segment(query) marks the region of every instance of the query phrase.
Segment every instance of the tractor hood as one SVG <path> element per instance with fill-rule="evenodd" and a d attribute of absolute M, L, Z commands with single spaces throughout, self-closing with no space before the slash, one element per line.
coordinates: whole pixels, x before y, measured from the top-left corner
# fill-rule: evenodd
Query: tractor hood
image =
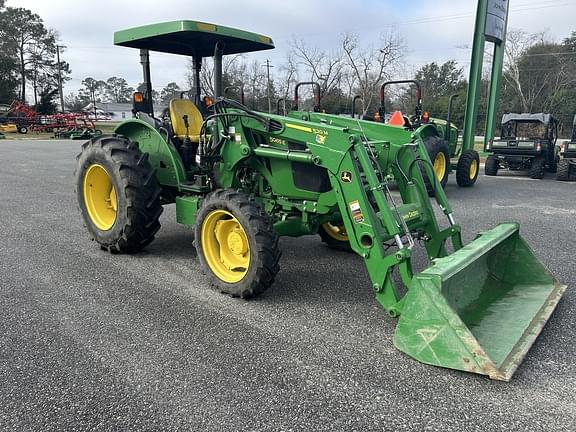
<path fill-rule="evenodd" d="M 224 43 L 223 55 L 225 55 L 273 49 L 274 45 L 271 37 L 223 26 L 201 22 L 185 20 L 151 24 L 118 31 L 114 35 L 114 45 L 167 53 L 199 57 L 213 57 L 216 43 L 220 41 Z"/>

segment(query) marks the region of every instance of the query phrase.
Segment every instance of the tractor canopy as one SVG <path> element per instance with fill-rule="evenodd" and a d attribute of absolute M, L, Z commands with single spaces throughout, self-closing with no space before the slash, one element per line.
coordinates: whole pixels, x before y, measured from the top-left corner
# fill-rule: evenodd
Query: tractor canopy
<path fill-rule="evenodd" d="M 501 124 L 505 124 L 513 121 L 516 122 L 538 122 L 547 125 L 557 120 L 550 114 L 544 113 L 520 113 L 522 114 L 514 113 L 508 113 L 503 115 Z"/>
<path fill-rule="evenodd" d="M 159 52 L 200 57 L 210 57 L 214 55 L 216 45 L 219 41 L 223 43 L 223 55 L 235 54 L 272 49 L 274 45 L 271 37 L 219 25 L 189 20 L 180 20 L 146 25 L 118 31 L 114 33 L 114 45 L 143 49 Z"/>
<path fill-rule="evenodd" d="M 524 113 L 520 114 L 514 113 L 503 114 L 501 125 L 501 137 L 504 138 L 522 140 L 549 140 L 555 143 L 557 134 L 557 128 L 558 122 L 556 118 L 550 114 L 544 113 Z"/>

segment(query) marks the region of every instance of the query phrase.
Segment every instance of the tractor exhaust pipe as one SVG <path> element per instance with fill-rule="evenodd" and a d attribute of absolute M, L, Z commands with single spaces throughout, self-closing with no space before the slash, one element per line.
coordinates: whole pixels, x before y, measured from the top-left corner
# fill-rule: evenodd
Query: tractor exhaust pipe
<path fill-rule="evenodd" d="M 222 82 L 222 58 L 224 50 L 224 44 L 221 40 L 215 44 L 214 55 L 214 88 L 215 94 L 214 93 L 215 100 L 223 95 Z"/>
<path fill-rule="evenodd" d="M 450 96 L 448 104 L 448 110 L 446 122 L 445 134 L 444 139 L 449 142 L 450 142 L 451 127 L 450 128 L 452 116 L 452 108 L 454 99 L 455 99 L 460 95 L 458 94 L 454 94 Z"/>

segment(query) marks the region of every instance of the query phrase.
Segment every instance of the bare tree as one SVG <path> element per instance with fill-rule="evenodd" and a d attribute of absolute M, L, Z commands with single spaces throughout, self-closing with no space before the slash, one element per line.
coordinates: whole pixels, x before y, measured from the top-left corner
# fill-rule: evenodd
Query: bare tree
<path fill-rule="evenodd" d="M 513 29 L 508 32 L 506 38 L 504 61 L 506 72 L 503 76 L 506 81 L 515 91 L 522 105 L 522 110 L 529 113 L 531 104 L 525 88 L 522 86 L 520 66 L 520 61 L 528 49 L 539 42 L 543 42 L 544 38 L 544 33 L 529 34 L 523 30 L 517 29 Z"/>
<path fill-rule="evenodd" d="M 292 50 L 291 54 L 297 65 L 301 66 L 309 77 L 311 81 L 315 81 L 319 83 L 321 88 L 321 96 L 335 89 L 339 89 L 345 65 L 341 51 L 337 50 L 330 52 L 320 50 L 316 47 L 308 46 L 304 40 L 292 40 L 291 45 Z"/>
<path fill-rule="evenodd" d="M 405 44 L 401 37 L 396 32 L 392 31 L 386 34 L 381 35 L 378 46 L 365 48 L 360 46 L 358 34 L 345 33 L 341 39 L 342 49 L 345 56 L 344 62 L 346 66 L 345 74 L 350 93 L 354 90 L 362 97 L 363 115 L 365 115 L 373 104 L 377 97 L 378 89 L 384 80 L 390 79 L 396 71 L 404 56 Z"/>
<path fill-rule="evenodd" d="M 278 68 L 281 74 L 278 80 L 278 91 L 279 97 L 284 98 L 286 102 L 291 99 L 291 92 L 295 85 L 298 81 L 298 68 L 297 63 L 292 53 L 289 53 L 286 60 L 286 63 L 282 65 Z M 288 101 L 286 105 L 288 108 Z"/>

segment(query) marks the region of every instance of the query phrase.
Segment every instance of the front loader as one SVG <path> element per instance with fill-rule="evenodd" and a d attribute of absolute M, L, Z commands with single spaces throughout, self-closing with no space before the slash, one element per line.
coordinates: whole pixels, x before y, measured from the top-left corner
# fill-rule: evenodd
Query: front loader
<path fill-rule="evenodd" d="M 508 381 L 550 316 L 566 287 L 547 271 L 520 236 L 518 223 L 507 223 L 480 234 L 473 242 L 463 246 L 459 225 L 440 185 L 435 184 L 435 199 L 443 215 L 445 228 L 439 225 L 421 173 L 436 178 L 424 145 L 430 126 L 424 124 L 407 137 L 403 129 L 384 130 L 350 119 L 340 124 L 335 117 L 312 112 L 307 119 L 253 112 L 239 102 L 222 97 L 222 56 L 274 48 L 270 37 L 201 22 L 178 21 L 148 25 L 115 33 L 115 44 L 140 49 L 147 92 L 134 94 L 136 117 L 117 126 L 114 135 L 97 137 L 84 144 L 78 157 L 76 175 L 78 200 L 87 229 L 100 247 L 111 252 L 137 252 L 150 243 L 157 232 L 163 204 L 175 203 L 177 222 L 193 227 L 198 258 L 213 285 L 226 294 L 244 298 L 256 296 L 271 286 L 279 270 L 280 250 L 279 237 L 316 234 L 325 223 L 344 227 L 336 234 L 364 259 L 376 299 L 391 316 L 399 317 L 394 343 L 400 350 L 424 363 L 488 375 L 494 379 Z M 148 50 L 191 56 L 195 68 L 192 99 L 175 99 L 170 102 L 170 120 L 163 122 L 153 117 Z M 199 75 L 203 57 L 214 57 L 215 95 L 210 107 L 202 103 Z M 430 265 L 422 272 L 414 273 L 411 262 L 415 244 L 423 243 Z M 389 191 L 394 182 L 399 192 Z"/>

